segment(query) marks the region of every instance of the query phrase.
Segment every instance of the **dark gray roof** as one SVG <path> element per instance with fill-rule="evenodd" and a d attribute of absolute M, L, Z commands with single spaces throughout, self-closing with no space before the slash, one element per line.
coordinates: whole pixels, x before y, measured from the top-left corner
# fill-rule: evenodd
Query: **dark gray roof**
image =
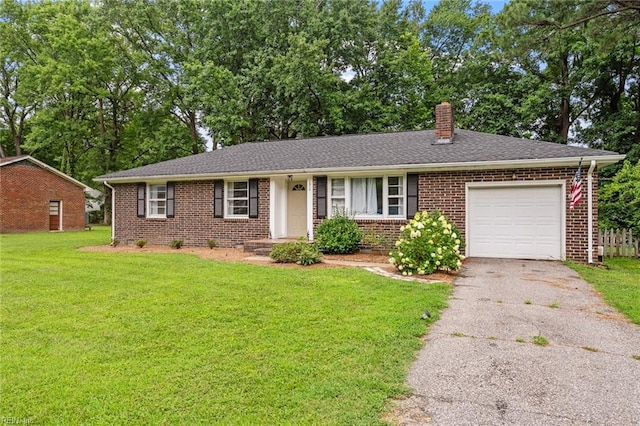
<path fill-rule="evenodd" d="M 615 162 L 622 158 L 613 152 L 559 144 L 456 129 L 453 144 L 435 144 L 435 130 L 405 132 L 350 135 L 247 143 L 177 159 L 100 176 L 95 180 L 126 180 L 136 178 L 220 175 L 260 174 L 267 176 L 271 173 L 330 171 L 334 169 L 345 169 L 362 170 L 368 168 L 427 166 L 454 166 L 458 167 L 485 162 L 494 163 L 522 163 L 530 160 L 591 158 Z"/>

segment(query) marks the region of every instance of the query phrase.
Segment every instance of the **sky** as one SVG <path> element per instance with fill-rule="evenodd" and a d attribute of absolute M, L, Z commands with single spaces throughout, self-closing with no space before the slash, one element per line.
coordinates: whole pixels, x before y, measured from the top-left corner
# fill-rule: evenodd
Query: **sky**
<path fill-rule="evenodd" d="M 492 10 L 492 14 L 498 13 L 510 0 L 476 0 L 482 3 L 489 4 Z M 440 0 L 422 0 L 425 7 L 427 14 L 434 6 L 440 2 Z"/>

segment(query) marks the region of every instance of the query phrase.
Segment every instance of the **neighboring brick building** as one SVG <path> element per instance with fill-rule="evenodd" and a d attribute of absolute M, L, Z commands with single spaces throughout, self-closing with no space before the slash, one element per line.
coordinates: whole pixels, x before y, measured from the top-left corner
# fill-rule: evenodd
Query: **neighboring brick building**
<path fill-rule="evenodd" d="M 29 156 L 0 158 L 0 233 L 42 231 L 58 231 L 81 230 L 85 228 L 85 190 L 90 190 L 87 186 L 38 160 Z"/>
<path fill-rule="evenodd" d="M 328 137 L 243 144 L 192 156 L 105 175 L 95 179 L 113 188 L 113 237 L 126 244 L 145 238 L 151 243 L 166 244 L 174 239 L 183 239 L 186 245 L 205 246 L 208 239 L 214 239 L 222 246 L 232 246 L 263 238 L 305 237 L 312 241 L 316 226 L 339 209 L 352 213 L 360 227 L 382 238 L 390 248 L 400 229 L 417 211 L 439 209 L 455 223 L 466 239 L 466 256 L 591 261 L 597 244 L 597 168 L 622 160 L 625 156 L 612 152 L 454 129 L 452 106 L 445 102 L 436 107 L 436 130 Z M 583 201 L 570 208 L 572 180 L 583 161 Z"/>

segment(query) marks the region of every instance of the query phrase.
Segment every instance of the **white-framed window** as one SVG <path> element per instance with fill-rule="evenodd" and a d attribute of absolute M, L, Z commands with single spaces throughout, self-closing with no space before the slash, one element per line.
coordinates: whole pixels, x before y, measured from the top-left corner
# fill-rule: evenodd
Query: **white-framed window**
<path fill-rule="evenodd" d="M 333 214 L 337 212 L 344 213 L 346 206 L 346 197 L 345 178 L 332 178 L 330 188 L 330 204 L 331 208 L 330 210 L 330 214 Z"/>
<path fill-rule="evenodd" d="M 230 181 L 226 183 L 227 187 L 225 192 L 226 198 L 226 217 L 234 217 L 249 218 L 249 185 L 248 181 Z"/>
<path fill-rule="evenodd" d="M 167 188 L 166 184 L 149 184 L 147 188 L 148 190 L 148 210 L 148 217 L 155 218 L 166 218 L 167 208 Z"/>
<path fill-rule="evenodd" d="M 405 187 L 405 176 L 400 175 L 384 176 L 342 177 L 329 178 L 330 215 L 346 211 L 358 218 L 405 218 L 405 200 L 406 196 Z"/>

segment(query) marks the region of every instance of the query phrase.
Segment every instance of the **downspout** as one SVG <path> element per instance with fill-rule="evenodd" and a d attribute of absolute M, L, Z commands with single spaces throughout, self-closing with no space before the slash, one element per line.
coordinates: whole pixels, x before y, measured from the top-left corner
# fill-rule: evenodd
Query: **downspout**
<path fill-rule="evenodd" d="M 596 164 L 596 160 L 591 160 L 590 166 L 588 172 L 587 178 L 588 188 L 587 187 L 588 195 L 588 263 L 591 264 L 593 263 L 593 213 L 593 172 L 595 168 Z"/>
<path fill-rule="evenodd" d="M 113 242 L 115 239 L 115 188 L 108 184 L 107 181 L 103 181 L 103 183 L 106 187 L 110 188 L 112 192 L 111 199 L 111 226 L 112 230 L 111 235 L 111 241 Z"/>

